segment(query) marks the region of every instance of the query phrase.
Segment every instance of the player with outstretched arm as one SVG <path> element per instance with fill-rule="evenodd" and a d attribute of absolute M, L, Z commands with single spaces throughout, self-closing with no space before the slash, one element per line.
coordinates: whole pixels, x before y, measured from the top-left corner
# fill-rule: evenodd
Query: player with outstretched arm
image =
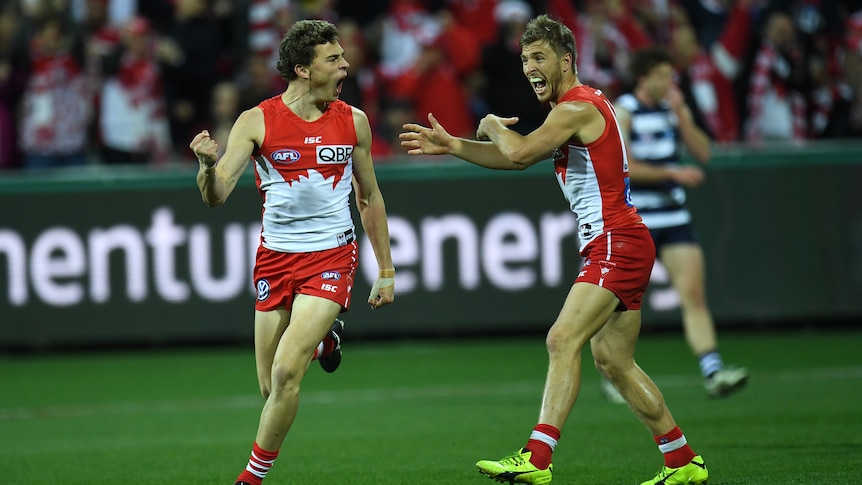
<path fill-rule="evenodd" d="M 581 350 L 589 341 L 597 369 L 618 388 L 631 409 L 652 434 L 664 458 L 664 466 L 655 477 L 643 485 L 704 484 L 709 474 L 702 458 L 694 452 L 674 420 L 658 388 L 633 359 L 641 322 L 640 306 L 655 258 L 655 247 L 648 231 L 630 200 L 627 161 L 624 142 L 610 101 L 597 89 L 581 84 L 577 76 L 575 39 L 569 28 L 543 14 L 529 22 L 521 40 L 523 71 L 541 102 L 549 102 L 552 108 L 541 127 L 524 136 L 509 128 L 517 119 L 489 115 L 481 120 L 476 134 L 480 141 L 453 137 L 429 114 L 430 127 L 406 123 L 400 140 L 410 155 L 451 155 L 488 169 L 519 170 L 551 158 L 562 192 L 579 221 L 580 252 L 585 261 L 546 339 L 549 364 L 538 421 L 524 447 L 499 460 L 480 460 L 476 465 L 479 471 L 493 479 L 515 483 L 548 484 L 553 478 L 552 454 L 580 391 Z"/>

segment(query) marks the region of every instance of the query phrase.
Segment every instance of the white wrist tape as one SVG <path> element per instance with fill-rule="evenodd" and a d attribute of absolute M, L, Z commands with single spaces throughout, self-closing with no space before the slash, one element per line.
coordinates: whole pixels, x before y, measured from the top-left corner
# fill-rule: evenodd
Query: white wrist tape
<path fill-rule="evenodd" d="M 390 277 L 388 278 L 378 278 L 373 285 L 370 293 L 369 300 L 373 301 L 377 299 L 379 295 L 379 289 L 394 286 L 394 277 Z"/>

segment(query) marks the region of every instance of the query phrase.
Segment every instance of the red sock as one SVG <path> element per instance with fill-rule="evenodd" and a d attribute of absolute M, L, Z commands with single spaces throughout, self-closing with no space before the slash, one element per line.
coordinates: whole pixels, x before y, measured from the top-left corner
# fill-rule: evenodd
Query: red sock
<path fill-rule="evenodd" d="M 328 334 L 327 335 L 315 350 L 313 354 L 312 359 L 313 360 L 328 356 L 333 352 L 336 346 L 335 340 Z"/>
<path fill-rule="evenodd" d="M 323 357 L 329 356 L 334 350 L 336 346 L 335 340 L 328 333 L 322 341 L 323 345 L 323 350 L 321 354 L 322 358 Z"/>
<path fill-rule="evenodd" d="M 278 450 L 274 451 L 262 450 L 255 441 L 250 458 L 245 470 L 237 477 L 236 482 L 244 482 L 253 485 L 260 485 L 273 464 L 278 455 Z"/>
<path fill-rule="evenodd" d="M 665 466 L 672 468 L 678 468 L 684 466 L 690 462 L 696 455 L 687 443 L 685 438 L 678 425 L 667 433 L 659 436 L 654 436 L 655 442 L 659 445 L 659 449 L 663 454 L 665 462 Z"/>
<path fill-rule="evenodd" d="M 525 448 L 531 452 L 530 462 L 538 469 L 547 469 L 551 463 L 554 449 L 561 434 L 560 430 L 553 426 L 546 424 L 538 424 L 534 429 Z"/>

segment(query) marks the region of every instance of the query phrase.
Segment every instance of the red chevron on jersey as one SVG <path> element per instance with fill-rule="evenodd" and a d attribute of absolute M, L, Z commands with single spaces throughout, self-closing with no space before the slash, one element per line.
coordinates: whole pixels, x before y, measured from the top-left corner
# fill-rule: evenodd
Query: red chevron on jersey
<path fill-rule="evenodd" d="M 264 200 L 262 244 L 269 249 L 286 252 L 318 251 L 337 247 L 338 236 L 353 228 L 349 205 L 349 196 L 352 190 L 353 151 L 357 142 L 352 107 L 341 101 L 332 102 L 320 118 L 312 121 L 303 120 L 286 106 L 279 95 L 258 104 L 264 115 L 265 133 L 263 143 L 254 153 L 256 182 Z"/>

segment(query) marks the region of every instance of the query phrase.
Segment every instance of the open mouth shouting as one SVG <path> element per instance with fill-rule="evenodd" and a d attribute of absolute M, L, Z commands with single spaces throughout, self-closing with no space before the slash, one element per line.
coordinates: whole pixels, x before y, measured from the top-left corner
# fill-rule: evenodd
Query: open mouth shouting
<path fill-rule="evenodd" d="M 547 81 L 539 77 L 531 76 L 529 80 L 533 87 L 534 92 L 539 96 L 542 96 L 545 92 L 547 88 Z"/>

